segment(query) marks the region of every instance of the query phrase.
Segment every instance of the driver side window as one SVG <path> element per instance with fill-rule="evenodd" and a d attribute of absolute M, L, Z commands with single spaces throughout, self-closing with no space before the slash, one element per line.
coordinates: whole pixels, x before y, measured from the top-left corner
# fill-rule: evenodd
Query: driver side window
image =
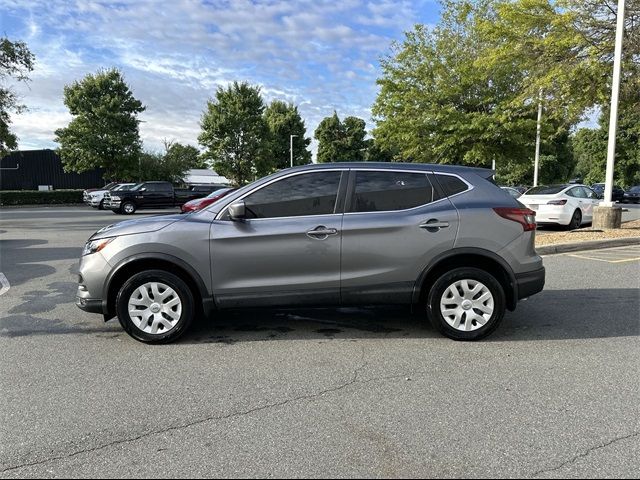
<path fill-rule="evenodd" d="M 279 180 L 260 189 L 244 198 L 247 219 L 289 217 L 334 214 L 342 171 L 322 171 L 310 173 L 304 173 Z"/>

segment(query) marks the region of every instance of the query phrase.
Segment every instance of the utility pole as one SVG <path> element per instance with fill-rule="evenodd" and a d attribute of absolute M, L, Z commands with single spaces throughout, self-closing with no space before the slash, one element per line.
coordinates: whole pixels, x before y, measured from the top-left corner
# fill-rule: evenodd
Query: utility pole
<path fill-rule="evenodd" d="M 610 113 L 610 121 L 608 137 L 608 147 L 605 183 L 604 200 L 598 207 L 594 208 L 593 228 L 620 228 L 621 224 L 622 210 L 620 207 L 615 207 L 612 201 L 612 195 L 614 176 L 614 170 L 618 112 L 619 92 L 621 72 L 622 47 L 624 32 L 625 8 L 625 0 L 618 0 L 617 23 L 611 100 Z"/>
<path fill-rule="evenodd" d="M 614 64 L 610 113 L 610 121 L 608 139 L 608 149 L 605 181 L 604 206 L 613 206 L 612 197 L 614 174 L 614 165 L 616 145 L 619 93 L 621 70 L 622 47 L 624 30 L 625 0 L 618 0 L 618 6 L 617 23 Z"/>
<path fill-rule="evenodd" d="M 293 167 L 293 139 L 294 137 L 298 137 L 298 135 L 290 135 L 290 166 Z"/>
<path fill-rule="evenodd" d="M 539 161 L 540 151 L 541 128 L 542 110 L 542 88 L 539 91 L 538 113 L 537 120 L 537 124 L 536 143 L 535 150 L 534 173 L 534 178 L 533 187 L 538 186 Z"/>

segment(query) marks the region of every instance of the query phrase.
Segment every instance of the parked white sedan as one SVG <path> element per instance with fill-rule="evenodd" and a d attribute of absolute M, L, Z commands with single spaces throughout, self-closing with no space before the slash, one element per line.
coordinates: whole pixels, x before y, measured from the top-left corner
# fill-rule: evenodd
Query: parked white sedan
<path fill-rule="evenodd" d="M 555 185 L 534 187 L 525 192 L 518 200 L 536 213 L 536 224 L 556 224 L 566 226 L 570 230 L 578 228 L 583 224 L 592 222 L 593 216 L 593 208 L 600 203 L 595 192 L 590 188 L 584 185 L 569 184 L 571 185 Z"/>

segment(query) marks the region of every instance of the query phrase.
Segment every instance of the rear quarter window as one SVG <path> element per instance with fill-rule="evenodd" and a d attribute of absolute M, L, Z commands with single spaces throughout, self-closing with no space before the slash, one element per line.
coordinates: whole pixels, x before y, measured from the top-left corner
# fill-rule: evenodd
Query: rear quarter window
<path fill-rule="evenodd" d="M 440 174 L 435 174 L 437 180 L 446 196 L 450 196 L 458 194 L 468 190 L 468 185 L 456 176 Z"/>

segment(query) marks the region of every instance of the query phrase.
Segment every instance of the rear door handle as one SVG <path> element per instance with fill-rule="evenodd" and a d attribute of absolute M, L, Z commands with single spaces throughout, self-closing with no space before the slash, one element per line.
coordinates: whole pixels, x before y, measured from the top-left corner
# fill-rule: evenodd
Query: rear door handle
<path fill-rule="evenodd" d="M 449 227 L 449 222 L 443 221 L 442 222 L 437 220 L 438 219 L 433 219 L 419 225 L 420 228 L 425 229 L 432 232 L 435 232 L 442 228 L 446 228 Z"/>
<path fill-rule="evenodd" d="M 338 230 L 334 228 L 328 228 L 324 226 L 319 226 L 314 229 L 309 231 L 306 233 L 309 237 L 320 240 L 326 239 L 328 236 L 337 234 Z"/>

